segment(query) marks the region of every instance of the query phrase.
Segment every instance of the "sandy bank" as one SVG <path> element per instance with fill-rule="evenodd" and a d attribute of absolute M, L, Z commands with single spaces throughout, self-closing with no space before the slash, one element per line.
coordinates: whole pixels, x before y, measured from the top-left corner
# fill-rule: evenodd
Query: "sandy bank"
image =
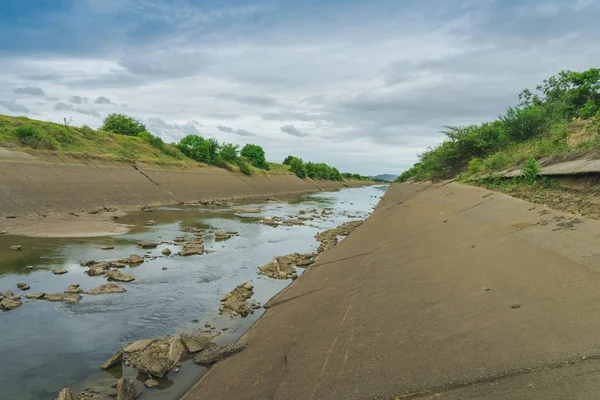
<path fill-rule="evenodd" d="M 187 400 L 232 398 L 239 399 L 391 399 L 395 398 L 496 399 L 593 399 L 600 388 L 597 332 L 600 327 L 600 259 L 597 238 L 600 222 L 575 218 L 571 215 L 483 189 L 453 183 L 447 184 L 394 184 L 365 223 L 333 249 L 324 253 L 297 281 L 270 302 L 268 311 L 241 339 L 249 344 L 245 351 L 215 365 L 183 399 Z"/>
<path fill-rule="evenodd" d="M 65 160 L 53 158 L 42 158 L 3 149 L 0 155 L 0 230 L 6 230 L 13 234 L 36 236 L 81 236 L 115 234 L 125 232 L 128 227 L 112 223 L 113 213 L 104 211 L 117 208 L 120 212 L 136 209 L 145 206 L 196 202 L 209 199 L 233 199 L 293 194 L 360 186 L 361 182 L 342 182 L 303 180 L 291 175 L 255 176 L 251 177 L 212 167 L 174 168 L 136 164 L 114 163 L 94 161 Z"/>

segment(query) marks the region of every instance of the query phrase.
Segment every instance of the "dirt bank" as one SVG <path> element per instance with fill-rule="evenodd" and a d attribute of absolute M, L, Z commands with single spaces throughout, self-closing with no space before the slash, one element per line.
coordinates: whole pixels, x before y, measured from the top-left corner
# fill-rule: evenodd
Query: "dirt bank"
<path fill-rule="evenodd" d="M 600 388 L 600 349 L 597 338 L 600 322 L 600 258 L 597 240 L 600 222 L 581 219 L 499 193 L 456 183 L 436 184 L 393 184 L 370 218 L 337 246 L 322 255 L 296 282 L 270 302 L 266 314 L 241 339 L 249 345 L 245 351 L 215 365 L 183 399 L 188 400 L 232 398 L 239 399 L 411 399 L 415 398 L 476 399 L 593 399 Z"/>
<path fill-rule="evenodd" d="M 181 203 L 191 203 L 214 198 L 228 199 L 278 195 L 337 189 L 346 186 L 357 187 L 363 183 L 355 181 L 343 182 L 303 180 L 291 175 L 247 176 L 212 167 L 172 168 L 153 165 L 100 162 L 37 157 L 27 154 L 2 149 L 0 153 L 0 231 L 5 230 L 15 234 L 45 236 L 73 236 L 94 234 L 99 235 L 121 233 L 126 227 L 118 226 L 110 221 L 116 207 L 121 212 L 145 206 Z"/>

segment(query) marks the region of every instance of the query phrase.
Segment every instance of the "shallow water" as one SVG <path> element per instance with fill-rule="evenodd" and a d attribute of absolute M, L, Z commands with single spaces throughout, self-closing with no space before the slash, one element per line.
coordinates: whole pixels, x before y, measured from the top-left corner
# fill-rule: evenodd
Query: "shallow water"
<path fill-rule="evenodd" d="M 124 217 L 119 221 L 133 226 L 131 232 L 121 236 L 98 238 L 56 239 L 25 238 L 12 236 L 0 237 L 0 292 L 10 291 L 25 296 L 16 286 L 18 282 L 25 282 L 31 287 L 30 292 L 62 293 L 69 284 L 78 283 L 85 291 L 107 282 L 105 277 L 88 277 L 78 262 L 84 260 L 113 260 L 135 254 L 153 256 L 137 267 L 124 268 L 122 272 L 135 274 L 136 281 L 120 284 L 127 289 L 127 293 L 96 296 L 83 295 L 82 302 L 72 305 L 24 299 L 22 307 L 0 314 L 0 398 L 10 400 L 52 399 L 66 385 L 78 391 L 92 387 L 110 391 L 115 376 L 123 374 L 145 380 L 132 369 L 101 371 L 99 366 L 117 350 L 134 340 L 172 335 L 185 331 L 199 332 L 206 322 L 228 330 L 214 340 L 220 345 L 235 341 L 263 313 L 261 309 L 244 319 L 218 315 L 219 299 L 240 283 L 251 280 L 255 286 L 253 299 L 263 304 L 292 281 L 275 280 L 257 274 L 257 268 L 272 260 L 274 256 L 315 251 L 318 246 L 314 234 L 354 219 L 363 219 L 368 216 L 385 191 L 386 187 L 365 187 L 331 192 L 324 192 L 271 202 L 243 206 L 261 208 L 261 214 L 235 214 L 229 207 L 173 206 L 150 212 L 137 212 Z M 191 361 L 184 362 L 179 373 L 171 372 L 161 383 L 160 390 L 144 391 L 143 399 L 175 399 L 194 383 L 205 370 Z M 180 230 L 189 227 L 202 227 L 208 229 L 204 235 L 205 249 L 214 253 L 188 257 L 176 256 L 181 246 L 163 244 L 152 250 L 143 250 L 135 245 L 140 240 L 171 241 L 178 236 L 194 237 Z M 297 217 L 299 210 L 332 208 L 333 214 L 314 221 L 306 221 L 311 225 L 274 228 L 257 223 L 260 217 Z M 222 242 L 215 242 L 212 230 L 236 231 L 240 234 Z M 50 269 L 63 268 L 69 271 L 66 275 L 53 275 Z M 175 254 L 167 258 L 160 253 L 166 246 Z M 22 251 L 9 251 L 9 245 L 22 244 Z M 144 226 L 147 220 L 155 220 L 158 225 Z M 114 250 L 99 250 L 103 246 L 114 246 Z M 28 265 L 35 266 L 33 271 L 23 270 Z"/>

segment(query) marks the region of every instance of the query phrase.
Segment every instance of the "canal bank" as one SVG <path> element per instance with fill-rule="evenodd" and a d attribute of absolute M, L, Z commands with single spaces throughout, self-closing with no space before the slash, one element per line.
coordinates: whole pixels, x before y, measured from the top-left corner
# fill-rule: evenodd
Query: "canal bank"
<path fill-rule="evenodd" d="M 183 400 L 218 399 L 438 399 L 595 399 L 599 389 L 600 349 L 596 335 L 600 326 L 600 259 L 597 241 L 600 224 L 487 190 L 448 182 L 439 184 L 409 183 L 392 185 L 372 215 L 347 238 L 330 251 L 321 255 L 299 280 L 269 302 L 269 309 L 240 340 L 248 344 L 246 350 L 213 366 Z"/>

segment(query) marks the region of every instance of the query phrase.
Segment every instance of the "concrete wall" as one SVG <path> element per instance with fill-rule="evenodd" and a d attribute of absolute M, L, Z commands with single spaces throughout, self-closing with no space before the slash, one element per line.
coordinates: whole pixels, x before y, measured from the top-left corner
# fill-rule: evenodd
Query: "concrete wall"
<path fill-rule="evenodd" d="M 38 214 L 89 210 L 104 206 L 109 207 L 132 208 L 146 205 L 171 204 L 181 202 L 189 203 L 212 198 L 232 198 L 276 195 L 324 190 L 332 190 L 346 186 L 359 186 L 358 182 L 347 183 L 323 181 L 303 180 L 293 176 L 247 176 L 212 167 L 182 169 L 154 166 L 92 161 L 88 162 L 35 157 L 27 154 L 8 151 L 4 148 L 0 154 L 0 216 Z"/>

